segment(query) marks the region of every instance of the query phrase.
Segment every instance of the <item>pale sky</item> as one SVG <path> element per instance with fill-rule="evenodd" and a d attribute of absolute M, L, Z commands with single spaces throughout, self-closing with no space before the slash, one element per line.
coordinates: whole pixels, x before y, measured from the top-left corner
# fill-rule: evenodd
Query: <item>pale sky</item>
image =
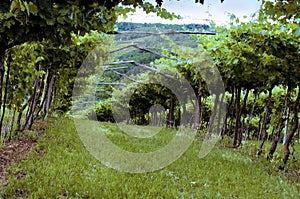
<path fill-rule="evenodd" d="M 120 18 L 119 21 L 135 22 L 140 23 L 180 23 L 178 24 L 187 23 L 196 23 L 201 24 L 205 23 L 209 24 L 210 21 L 213 21 L 219 25 L 228 23 L 230 20 L 230 14 L 233 13 L 242 20 L 248 20 L 243 18 L 243 16 L 248 16 L 250 21 L 250 15 L 258 11 L 261 5 L 261 1 L 255 0 L 226 0 L 222 3 L 218 0 L 205 0 L 204 5 L 197 3 L 193 0 L 179 0 L 181 1 L 173 0 L 164 0 L 162 7 L 167 9 L 169 11 L 181 15 L 184 19 L 180 21 L 176 20 L 171 21 L 169 20 L 164 20 L 158 17 L 154 14 L 146 14 L 139 10 L 135 13 L 128 14 L 128 18 L 125 20 Z M 153 4 L 154 0 L 147 0 Z"/>

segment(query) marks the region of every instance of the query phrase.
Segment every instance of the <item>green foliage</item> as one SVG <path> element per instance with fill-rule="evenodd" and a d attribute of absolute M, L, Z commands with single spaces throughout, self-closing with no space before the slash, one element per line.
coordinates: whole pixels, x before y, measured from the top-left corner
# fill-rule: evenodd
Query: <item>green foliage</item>
<path fill-rule="evenodd" d="M 276 84 L 284 83 L 288 80 L 283 79 L 284 77 L 293 78 L 297 69 L 297 64 L 299 57 L 299 41 L 292 33 L 287 31 L 295 28 L 294 24 L 288 24 L 284 25 L 279 23 L 273 23 L 265 21 L 260 21 L 256 22 L 232 24 L 230 28 L 218 28 L 217 31 L 220 32 L 215 38 L 206 38 L 200 37 L 199 40 L 214 58 L 228 88 L 233 84 L 246 88 L 263 90 Z"/>
<path fill-rule="evenodd" d="M 8 103 L 7 101 L 8 106 L 16 106 L 19 110 L 23 104 L 30 98 L 33 89 L 32 85 L 37 75 L 41 75 L 44 73 L 38 69 L 40 64 L 44 61 L 43 52 L 43 48 L 41 44 L 34 42 L 30 43 L 25 43 L 10 49 L 9 53 L 11 54 L 11 61 L 7 60 L 7 61 L 10 66 L 10 73 L 9 84 L 8 91 L 9 89 L 8 98 Z"/>
<path fill-rule="evenodd" d="M 157 15 L 158 16 L 165 19 L 169 19 L 171 20 L 176 18 L 178 19 L 182 18 L 174 13 L 170 13 L 164 8 L 158 7 L 160 6 L 155 6 L 152 4 L 148 2 L 143 2 L 143 3 L 140 7 L 142 8 L 144 12 L 148 14 L 151 13 L 156 13 Z"/>
<path fill-rule="evenodd" d="M 286 0 L 288 1 L 280 0 L 273 2 L 275 1 L 271 1 L 265 0 L 267 1 L 263 1 L 263 8 L 261 11 L 261 15 L 267 15 L 274 20 L 277 20 L 285 22 L 297 22 L 299 23 L 300 14 L 299 13 L 299 7 L 300 1 L 298 0 Z"/>
<path fill-rule="evenodd" d="M 76 32 L 80 31 L 83 34 L 91 30 L 95 30 L 108 31 L 112 30 L 114 23 L 117 18 L 117 8 L 112 8 L 108 9 L 102 5 L 97 1 L 89 2 L 77 0 L 72 2 L 62 1 L 53 3 L 52 1 L 32 1 L 14 0 L 10 2 L 8 1 L 1 2 L 0 19 L 0 30 L 1 46 L 0 51 L 2 51 L 13 46 L 29 41 L 41 41 L 44 39 L 50 39 L 54 42 L 59 43 L 67 43 L 71 41 L 70 32 Z M 104 13 L 100 17 L 98 13 Z"/>
<path fill-rule="evenodd" d="M 99 121 L 108 122 L 114 122 L 113 113 L 112 114 L 111 104 L 109 102 L 105 101 L 100 101 L 102 102 L 97 103 L 94 110 L 90 110 L 93 111 L 95 111 L 96 117 L 97 118 L 92 118 L 91 113 L 92 112 L 87 113 L 87 117 L 90 119 L 96 119 Z"/>
<path fill-rule="evenodd" d="M 50 50 L 49 56 L 50 59 L 48 64 L 55 68 L 57 80 L 57 86 L 59 89 L 57 93 L 57 100 L 55 105 L 56 109 L 61 110 L 64 114 L 70 109 L 71 105 L 71 98 L 73 89 L 74 81 L 78 72 L 78 71 L 81 66 L 83 61 L 89 53 L 97 47 L 98 47 L 99 53 L 110 50 L 107 44 L 111 42 L 111 38 L 109 35 L 96 31 L 91 31 L 83 35 L 72 33 L 72 43 L 69 45 L 61 45 L 59 49 L 55 50 Z M 96 68 L 86 72 L 90 74 L 95 72 Z M 84 87 L 85 83 L 84 80 L 81 82 Z M 100 49 L 99 44 L 104 47 Z M 107 47 L 107 49 L 103 48 Z"/>

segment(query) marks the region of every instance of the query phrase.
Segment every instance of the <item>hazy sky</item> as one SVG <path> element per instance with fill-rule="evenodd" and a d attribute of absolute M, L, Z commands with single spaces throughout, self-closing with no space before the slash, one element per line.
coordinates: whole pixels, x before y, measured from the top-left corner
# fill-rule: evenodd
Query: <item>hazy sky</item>
<path fill-rule="evenodd" d="M 211 20 L 215 21 L 218 24 L 223 24 L 228 22 L 230 17 L 230 13 L 234 14 L 242 19 L 243 19 L 243 16 L 249 16 L 254 13 L 257 12 L 261 4 L 261 0 L 226 0 L 222 3 L 220 3 L 220 0 L 205 0 L 204 5 L 197 3 L 193 0 L 179 0 L 181 1 L 173 0 L 164 0 L 162 7 L 166 8 L 169 11 L 181 15 L 184 19 L 181 21 L 176 20 L 172 21 L 167 20 L 163 20 L 159 18 L 154 14 L 149 14 L 147 15 L 140 10 L 135 13 L 130 13 L 125 21 L 133 22 L 148 23 L 160 22 L 161 23 L 207 23 Z M 149 2 L 154 2 L 154 0 L 149 0 Z M 122 18 L 120 21 L 124 21 Z"/>

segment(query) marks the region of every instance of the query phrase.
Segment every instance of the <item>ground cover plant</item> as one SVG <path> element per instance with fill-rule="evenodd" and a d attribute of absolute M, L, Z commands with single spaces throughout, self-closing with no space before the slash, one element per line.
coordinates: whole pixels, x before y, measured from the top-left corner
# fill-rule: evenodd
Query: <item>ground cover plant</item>
<path fill-rule="evenodd" d="M 165 168 L 154 172 L 136 174 L 124 173 L 111 169 L 101 164 L 86 151 L 77 134 L 72 119 L 60 118 L 51 125 L 45 132 L 45 136 L 40 140 L 28 159 L 16 163 L 9 169 L 8 182 L 3 191 L 2 197 L 7 198 L 130 198 L 297 198 L 300 193 L 299 178 L 291 178 L 272 167 L 265 159 L 259 158 L 243 149 L 234 150 L 227 148 L 225 144 L 219 143 L 206 158 L 201 159 L 197 157 L 201 144 L 201 139 L 196 139 L 192 145 L 185 154 L 172 164 Z M 137 142 L 133 140 L 123 138 L 127 136 L 118 130 L 114 124 L 103 123 L 111 132 L 103 132 L 112 140 L 120 146 L 125 145 L 127 150 L 136 150 L 129 145 Z M 146 148 L 153 148 L 156 142 L 167 141 L 171 138 L 167 135 L 172 135 L 172 130 L 164 129 L 162 134 L 158 134 L 152 143 L 142 144 Z"/>

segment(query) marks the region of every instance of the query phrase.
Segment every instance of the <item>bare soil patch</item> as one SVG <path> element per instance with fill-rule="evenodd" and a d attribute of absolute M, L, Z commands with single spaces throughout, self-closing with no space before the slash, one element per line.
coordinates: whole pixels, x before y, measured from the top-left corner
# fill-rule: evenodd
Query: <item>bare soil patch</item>
<path fill-rule="evenodd" d="M 29 153 L 34 149 L 37 144 L 38 139 L 43 135 L 44 128 L 48 125 L 46 121 L 39 120 L 41 121 L 36 121 L 36 123 L 38 127 L 38 129 L 34 130 L 36 134 L 36 137 L 28 139 L 29 138 L 24 138 L 19 140 L 15 140 L 7 143 L 5 143 L 4 147 L 0 148 L 0 194 L 2 190 L 2 189 L 7 183 L 7 169 L 14 163 L 21 160 L 26 159 Z"/>

